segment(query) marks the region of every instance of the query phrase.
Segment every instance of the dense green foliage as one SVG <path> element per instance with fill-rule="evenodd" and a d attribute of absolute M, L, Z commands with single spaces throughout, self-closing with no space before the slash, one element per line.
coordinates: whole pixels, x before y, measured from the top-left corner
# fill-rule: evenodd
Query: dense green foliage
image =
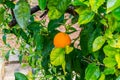
<path fill-rule="evenodd" d="M 5 58 L 8 59 L 10 54 L 15 52 L 13 48 L 6 42 L 6 35 L 9 34 L 13 34 L 17 37 L 17 41 L 20 45 L 18 52 L 19 54 L 19 60 L 21 64 L 22 65 L 27 65 L 23 63 L 23 61 L 27 62 L 30 67 L 31 65 L 32 71 L 32 75 L 27 75 L 27 77 L 24 75 L 20 73 L 15 73 L 16 80 L 33 80 L 37 78 L 41 80 L 74 80 L 72 79 L 79 80 L 120 80 L 120 0 L 38 0 L 38 4 L 42 12 L 43 12 L 48 9 L 48 14 L 49 20 L 48 25 L 44 25 L 46 24 L 44 19 L 42 20 L 36 21 L 34 18 L 35 15 L 30 13 L 30 2 L 27 2 L 27 0 L 20 0 L 16 3 L 11 1 L 12 0 L 0 0 L 0 23 L 2 30 L 4 34 L 2 38 L 3 38 L 3 42 L 9 47 L 10 47 L 10 50 L 6 53 Z M 65 33 L 71 34 L 77 31 L 73 26 L 72 28 L 72 26 L 77 23 L 79 25 L 82 30 L 81 31 L 77 38 L 73 40 L 70 46 L 66 46 L 65 48 L 54 48 L 53 41 L 54 35 L 60 31 L 56 28 L 59 28 L 62 24 L 66 29 Z M 69 13 L 68 17 L 73 21 L 70 22 L 72 23 L 67 25 L 65 24 L 68 19 L 65 19 L 64 15 L 70 7 L 73 8 Z M 12 20 L 12 17 L 15 17 L 18 24 L 13 27 L 9 28 L 7 24 Z M 80 40 L 78 46 L 80 46 L 80 49 L 75 47 L 74 46 L 76 40 Z M 12 10 L 13 8 L 14 15 L 10 13 L 11 8 Z M 73 11 L 75 14 L 74 16 L 72 13 Z"/>

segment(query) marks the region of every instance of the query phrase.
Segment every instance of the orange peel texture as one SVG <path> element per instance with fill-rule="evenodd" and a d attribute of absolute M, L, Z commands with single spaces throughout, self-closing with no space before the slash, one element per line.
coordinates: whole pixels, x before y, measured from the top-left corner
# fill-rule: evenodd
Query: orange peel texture
<path fill-rule="evenodd" d="M 65 48 L 65 47 L 70 45 L 71 44 L 71 40 L 69 36 L 69 35 L 63 32 L 60 32 L 56 34 L 54 38 L 54 41 L 53 42 L 55 47 L 58 48 Z"/>

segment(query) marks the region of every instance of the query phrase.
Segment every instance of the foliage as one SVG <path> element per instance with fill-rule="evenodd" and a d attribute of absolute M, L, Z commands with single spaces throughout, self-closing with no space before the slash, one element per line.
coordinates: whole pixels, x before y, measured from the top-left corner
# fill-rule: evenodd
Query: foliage
<path fill-rule="evenodd" d="M 36 79 L 45 80 L 49 79 L 50 80 L 73 80 L 71 79 L 80 80 L 119 80 L 120 78 L 120 0 L 38 0 L 38 4 L 43 13 L 44 13 L 47 9 L 49 22 L 48 22 L 46 26 L 46 22 L 45 19 L 37 21 L 34 18 L 35 14 L 33 15 L 31 14 L 30 9 L 30 4 L 29 0 L 20 0 L 16 3 L 11 1 L 12 0 L 0 0 L 0 22 L 1 28 L 4 34 L 2 38 L 4 43 L 11 49 L 6 53 L 5 57 L 8 61 L 9 56 L 11 53 L 15 53 L 15 49 L 12 48 L 7 42 L 7 34 L 13 34 L 17 37 L 17 41 L 20 45 L 18 52 L 19 54 L 19 58 L 21 65 L 25 65 L 23 61 L 27 62 L 29 66 L 31 66 L 32 70 L 31 74 L 26 76 L 20 73 L 15 73 L 15 76 L 16 80 L 28 80 L 28 78 L 32 80 Z M 67 34 L 71 34 L 77 31 L 78 30 L 71 26 L 75 25 L 73 24 L 78 24 L 81 29 L 81 31 L 77 38 L 72 40 L 72 42 L 70 46 L 66 46 L 65 48 L 55 48 L 53 44 L 53 40 L 55 35 L 59 32 L 61 32 L 58 28 L 62 25 L 65 29 L 65 33 Z M 15 18 L 18 24 L 10 28 L 7 24 L 13 19 Z M 78 45 L 80 48 L 74 46 L 76 40 L 80 41 Z M 67 13 L 65 12 L 69 13 L 68 17 L 70 18 L 66 19 L 64 15 Z M 71 20 L 71 23 L 68 25 L 66 25 L 67 20 Z M 10 10 L 14 12 L 14 14 L 9 12 L 11 11 Z"/>

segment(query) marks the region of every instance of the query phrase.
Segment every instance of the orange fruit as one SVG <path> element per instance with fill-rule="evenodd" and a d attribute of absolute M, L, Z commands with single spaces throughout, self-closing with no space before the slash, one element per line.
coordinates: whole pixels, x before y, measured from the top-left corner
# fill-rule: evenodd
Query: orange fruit
<path fill-rule="evenodd" d="M 54 38 L 54 41 L 53 42 L 55 47 L 59 48 L 63 48 L 71 44 L 71 40 L 68 34 L 67 34 L 63 32 L 60 32 L 56 34 Z"/>

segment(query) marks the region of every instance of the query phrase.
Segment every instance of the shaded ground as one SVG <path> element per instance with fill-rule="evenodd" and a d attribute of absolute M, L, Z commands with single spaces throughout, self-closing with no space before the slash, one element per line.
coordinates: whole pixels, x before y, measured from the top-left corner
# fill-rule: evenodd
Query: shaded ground
<path fill-rule="evenodd" d="M 14 76 L 14 72 L 20 72 L 25 74 L 29 74 L 27 73 L 32 70 L 31 69 L 30 67 L 23 67 L 25 68 L 21 67 L 22 66 L 18 63 L 14 63 L 16 64 L 7 64 L 5 67 L 5 73 L 6 71 L 5 75 L 4 80 L 15 80 Z"/>

